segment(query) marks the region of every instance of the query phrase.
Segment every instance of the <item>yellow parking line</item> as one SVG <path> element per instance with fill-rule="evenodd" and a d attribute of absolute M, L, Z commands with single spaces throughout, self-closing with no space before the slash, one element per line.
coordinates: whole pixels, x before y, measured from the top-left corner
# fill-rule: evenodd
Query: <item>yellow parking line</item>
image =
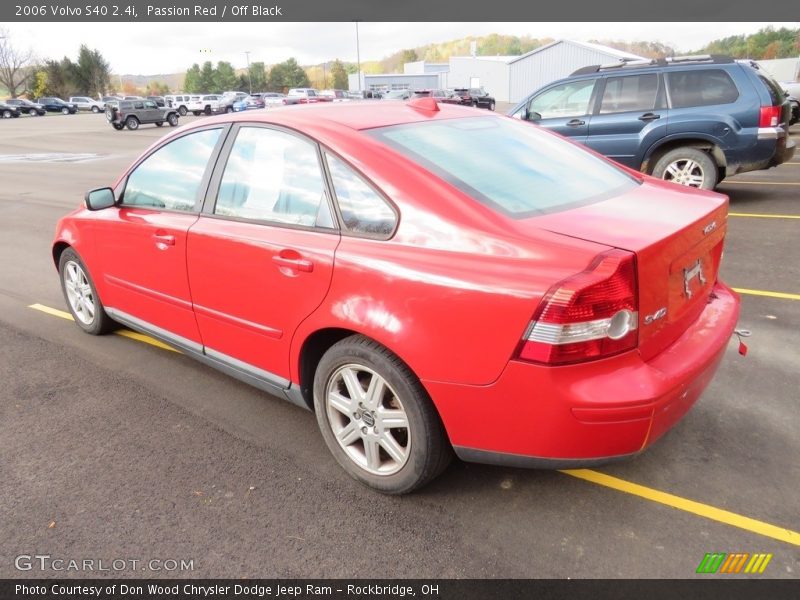
<path fill-rule="evenodd" d="M 737 217 L 762 218 L 790 219 L 800 219 L 800 215 L 780 215 L 768 214 L 746 213 L 738 213 L 730 212 L 728 216 Z"/>
<path fill-rule="evenodd" d="M 785 299 L 796 300 L 800 300 L 800 294 L 777 292 L 739 288 L 733 288 L 733 290 L 740 294 L 752 295 Z"/>
<path fill-rule="evenodd" d="M 559 471 L 564 474 L 623 492 L 634 495 L 662 504 L 778 540 L 800 546 L 800 533 L 750 518 L 705 504 L 697 502 L 591 470 L 585 469 Z M 171 351 L 179 352 L 173 348 L 149 336 L 121 328 L 114 333 L 119 335 Z M 70 313 L 39 304 L 33 304 L 28 307 L 53 316 L 69 320 L 74 320 Z"/>
<path fill-rule="evenodd" d="M 174 348 L 158 340 L 147 335 L 132 331 L 128 329 L 119 329 L 114 331 L 115 334 L 124 337 L 152 345 L 156 347 L 178 353 L 181 353 Z M 30 308 L 54 316 L 67 320 L 74 321 L 72 315 L 68 312 L 60 310 L 36 303 L 28 306 Z"/>
<path fill-rule="evenodd" d="M 731 185 L 736 185 L 740 184 L 749 185 L 772 185 L 795 186 L 800 186 L 800 182 L 782 182 L 760 181 L 748 181 L 730 180 L 722 181 L 722 185 L 728 184 Z"/>
<path fill-rule="evenodd" d="M 563 470 L 561 472 L 568 475 L 625 493 L 641 497 L 648 500 L 748 531 L 794 545 L 800 546 L 800 533 L 705 504 L 630 482 L 596 471 L 585 469 Z"/>

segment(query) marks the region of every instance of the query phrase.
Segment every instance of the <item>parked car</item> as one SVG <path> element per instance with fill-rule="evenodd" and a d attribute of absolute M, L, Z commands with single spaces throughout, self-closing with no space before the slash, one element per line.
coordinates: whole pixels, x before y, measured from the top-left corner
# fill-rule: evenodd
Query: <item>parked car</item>
<path fill-rule="evenodd" d="M 16 98 L 13 98 L 5 100 L 5 104 L 15 107 L 22 113 L 28 114 L 31 116 L 43 116 L 46 114 L 46 110 L 41 104 L 35 103 L 25 99 Z"/>
<path fill-rule="evenodd" d="M 150 100 L 156 103 L 157 106 L 162 107 L 166 107 L 166 102 L 165 97 L 161 96 L 153 95 L 149 96 L 147 96 L 146 99 Z"/>
<path fill-rule="evenodd" d="M 434 98 L 438 102 L 448 102 L 452 103 L 452 94 L 448 90 L 442 89 L 432 89 L 428 90 L 417 90 L 413 92 L 413 97 L 430 97 Z"/>
<path fill-rule="evenodd" d="M 178 111 L 173 108 L 159 107 L 153 100 L 122 100 L 115 103 L 108 103 L 105 112 L 106 118 L 115 130 L 121 130 L 125 127 L 131 130 L 135 130 L 142 124 L 154 124 L 160 128 L 166 122 L 173 127 L 178 125 Z"/>
<path fill-rule="evenodd" d="M 320 96 L 316 89 L 309 88 L 291 88 L 288 93 L 287 96 L 282 99 L 282 103 L 286 105 L 303 104 L 308 104 L 332 101 L 332 98 L 327 98 L 323 96 Z"/>
<path fill-rule="evenodd" d="M 221 112 L 234 112 L 236 102 L 242 101 L 249 96 L 247 93 L 235 91 L 230 91 L 222 94 L 219 100 Z"/>
<path fill-rule="evenodd" d="M 88 192 L 83 206 L 60 220 L 51 249 L 67 304 L 77 326 L 89 334 L 107 333 L 117 322 L 150 335 L 213 367 L 314 412 L 323 437 L 335 460 L 354 478 L 385 493 L 405 493 L 427 483 L 445 468 L 453 450 L 464 460 L 518 466 L 574 467 L 637 454 L 649 447 L 686 414 L 713 377 L 736 325 L 740 300 L 718 277 L 727 222 L 726 196 L 667 184 L 616 164 L 541 128 L 486 112 L 417 98 L 407 104 L 355 103 L 214 117 L 181 128 L 153 145 L 109 187 Z"/>
<path fill-rule="evenodd" d="M 328 89 L 320 91 L 320 96 L 327 98 L 334 102 L 347 102 L 351 100 L 347 91 L 343 90 L 335 89 Z"/>
<path fill-rule="evenodd" d="M 144 100 L 145 98 L 141 96 L 135 95 L 127 95 L 129 96 L 125 96 L 121 99 L 134 101 L 137 100 Z"/>
<path fill-rule="evenodd" d="M 786 136 L 791 107 L 777 83 L 750 63 L 719 56 L 697 56 L 586 67 L 531 94 L 508 113 L 515 117 L 531 121 L 575 140 L 627 166 L 675 183 L 712 190 L 726 176 L 775 166 L 789 160 L 795 151 L 795 143 Z"/>
<path fill-rule="evenodd" d="M 387 100 L 408 100 L 412 98 L 414 94 L 413 90 L 407 89 L 402 90 L 394 90 L 386 92 L 382 95 L 382 99 Z"/>
<path fill-rule="evenodd" d="M 259 93 L 260 98 L 264 101 L 266 107 L 278 106 L 283 105 L 284 94 L 269 92 L 264 93 Z"/>
<path fill-rule="evenodd" d="M 108 96 L 103 96 L 102 99 L 103 105 L 104 103 L 104 109 L 108 104 L 110 102 L 119 102 L 117 101 L 124 99 L 120 96 L 112 95 Z"/>
<path fill-rule="evenodd" d="M 38 98 L 37 103 L 41 105 L 47 112 L 59 112 L 66 115 L 69 114 L 75 114 L 79 108 L 73 103 L 68 103 L 59 98 L 51 97 Z"/>
<path fill-rule="evenodd" d="M 489 94 L 484 88 L 455 88 L 453 96 L 459 98 L 461 104 L 474 107 L 483 108 L 491 110 L 495 110 L 496 103 L 494 97 Z"/>
<path fill-rule="evenodd" d="M 227 112 L 232 112 L 232 105 L 230 111 L 227 111 L 227 107 L 221 103 L 221 96 L 213 94 L 209 95 L 192 95 L 186 105 L 187 111 L 191 112 L 196 116 L 203 114 L 209 115 Z"/>
<path fill-rule="evenodd" d="M 790 126 L 800 121 L 800 82 L 781 82 L 780 85 L 784 91 L 790 104 L 791 109 Z"/>
<path fill-rule="evenodd" d="M 4 119 L 16 118 L 20 116 L 21 113 L 18 107 L 2 102 L 0 102 L 0 116 Z"/>
<path fill-rule="evenodd" d="M 791 116 L 790 120 L 789 125 L 793 125 L 799 121 L 800 121 L 800 100 L 792 96 L 787 96 L 787 100 L 789 101 L 791 109 Z"/>
<path fill-rule="evenodd" d="M 247 110 L 260 109 L 265 108 L 265 103 L 262 98 L 255 96 L 248 96 L 233 103 L 233 111 L 239 112 Z"/>
<path fill-rule="evenodd" d="M 90 111 L 96 114 L 102 112 L 105 107 L 105 102 L 98 101 L 88 97 L 70 97 L 68 102 L 75 105 L 80 110 Z"/>
<path fill-rule="evenodd" d="M 186 94 L 176 94 L 174 95 L 167 95 L 164 97 L 166 107 L 175 108 L 178 110 L 180 116 L 185 116 L 188 112 L 187 105 L 190 99 L 190 95 Z"/>

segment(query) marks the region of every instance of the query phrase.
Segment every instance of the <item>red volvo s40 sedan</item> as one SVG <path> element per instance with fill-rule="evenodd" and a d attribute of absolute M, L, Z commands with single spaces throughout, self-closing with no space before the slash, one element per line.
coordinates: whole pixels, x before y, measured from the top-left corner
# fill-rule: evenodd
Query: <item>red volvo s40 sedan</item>
<path fill-rule="evenodd" d="M 87 193 L 84 206 L 60 220 L 52 249 L 66 299 L 77 324 L 89 334 L 102 334 L 119 323 L 155 337 L 212 366 L 316 413 L 321 432 L 336 461 L 353 477 L 385 493 L 405 493 L 427 483 L 444 469 L 454 451 L 463 460 L 520 466 L 569 468 L 634 455 L 653 443 L 687 412 L 713 377 L 738 318 L 739 298 L 717 278 L 726 230 L 727 197 L 662 182 L 628 170 L 533 125 L 424 98 L 405 103 L 346 103 L 212 117 L 175 130 L 148 149 L 112 186 Z"/>

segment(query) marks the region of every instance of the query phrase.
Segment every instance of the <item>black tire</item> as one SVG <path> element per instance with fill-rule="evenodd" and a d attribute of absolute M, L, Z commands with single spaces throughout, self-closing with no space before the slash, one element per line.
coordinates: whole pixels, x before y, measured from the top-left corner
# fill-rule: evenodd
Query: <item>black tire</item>
<path fill-rule="evenodd" d="M 178 112 L 180 115 L 181 116 L 187 116 L 185 115 L 189 112 L 188 111 L 185 106 L 180 106 L 178 110 Z"/>
<path fill-rule="evenodd" d="M 13 114 L 11 110 L 3 110 L 2 114 L 2 118 L 7 119 L 9 119 L 13 117 Z"/>
<path fill-rule="evenodd" d="M 162 127 L 164 123 L 162 122 L 157 122 L 154 124 L 158 127 Z"/>
<path fill-rule="evenodd" d="M 134 130 L 138 129 L 139 125 L 140 124 L 138 119 L 134 116 L 130 116 L 126 119 L 125 123 L 125 127 L 126 125 L 129 130 Z"/>
<path fill-rule="evenodd" d="M 70 114 L 69 108 L 65 107 L 61 109 L 62 114 L 66 115 Z"/>
<path fill-rule="evenodd" d="M 213 113 L 212 112 L 210 105 L 207 105 L 203 111 L 205 115 L 209 116 Z"/>
<path fill-rule="evenodd" d="M 232 106 L 227 106 L 225 111 L 226 113 L 230 113 L 234 112 L 234 110 Z"/>
<path fill-rule="evenodd" d="M 91 111 L 92 113 L 97 114 L 101 111 L 100 110 L 99 107 L 95 106 L 92 106 Z"/>
<path fill-rule="evenodd" d="M 178 116 L 174 113 L 170 113 L 167 118 L 167 121 L 171 127 L 174 127 L 178 125 Z"/>
<path fill-rule="evenodd" d="M 112 123 L 113 128 L 118 131 L 120 131 L 124 129 L 124 124 L 120 123 Z"/>
<path fill-rule="evenodd" d="M 36 116 L 38 116 L 38 113 L 36 109 L 35 108 L 31 108 L 28 112 L 29 115 L 33 117 Z"/>
<path fill-rule="evenodd" d="M 452 450 L 440 419 L 430 399 L 418 379 L 400 359 L 378 343 L 360 335 L 354 335 L 334 344 L 324 355 L 320 361 L 314 377 L 314 404 L 317 420 L 324 440 L 337 462 L 351 477 L 376 490 L 388 494 L 404 494 L 419 488 L 430 482 L 446 468 L 452 458 Z M 397 471 L 386 474 L 371 473 L 347 453 L 337 439 L 328 413 L 327 392 L 329 385 L 335 386 L 339 374 L 349 366 L 379 376 L 386 384 L 386 394 L 382 396 L 377 405 L 384 409 L 401 409 L 405 414 L 407 427 L 393 427 L 400 439 L 389 433 L 405 454 L 404 461 Z M 383 438 L 384 430 L 379 418 L 380 408 L 364 411 L 364 415 L 346 417 L 335 408 L 331 408 L 335 416 L 334 420 L 346 418 L 351 422 L 345 428 L 352 426 L 367 435 L 375 434 L 373 439 Z M 379 461 L 393 460 L 381 443 L 376 441 L 379 447 L 375 451 Z M 366 443 L 358 439 L 346 445 L 358 451 L 359 446 L 366 457 Z"/>
<path fill-rule="evenodd" d="M 489 104 L 488 109 L 491 111 L 495 111 L 496 106 L 494 101 L 493 101 Z"/>
<path fill-rule="evenodd" d="M 199 116 L 201 113 L 201 111 L 193 111 L 193 115 L 195 116 Z"/>
<path fill-rule="evenodd" d="M 656 177 L 679 184 L 713 191 L 718 182 L 718 166 L 712 157 L 707 153 L 696 148 L 688 147 L 680 147 L 666 153 L 655 162 L 651 174 Z"/>
<path fill-rule="evenodd" d="M 115 328 L 116 324 L 106 313 L 98 295 L 95 286 L 88 270 L 77 253 L 71 248 L 67 248 L 62 253 L 59 260 L 59 275 L 62 291 L 68 308 L 75 322 L 83 331 L 92 335 L 102 335 L 111 331 Z M 72 265 L 77 265 L 84 275 L 90 291 L 91 298 L 94 308 L 94 314 L 90 321 L 86 322 L 74 308 L 68 293 L 67 281 Z"/>

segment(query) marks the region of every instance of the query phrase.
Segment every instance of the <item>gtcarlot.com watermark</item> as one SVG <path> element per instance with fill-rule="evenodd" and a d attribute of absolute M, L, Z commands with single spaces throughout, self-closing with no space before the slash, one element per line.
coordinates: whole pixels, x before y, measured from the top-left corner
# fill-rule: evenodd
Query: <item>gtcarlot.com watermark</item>
<path fill-rule="evenodd" d="M 19 571 L 50 572 L 122 572 L 140 571 L 161 572 L 185 572 L 194 570 L 194 559 L 165 559 L 159 558 L 149 559 L 119 558 L 108 559 L 98 558 L 76 558 L 55 557 L 45 554 L 22 554 L 15 557 L 14 566 Z"/>

